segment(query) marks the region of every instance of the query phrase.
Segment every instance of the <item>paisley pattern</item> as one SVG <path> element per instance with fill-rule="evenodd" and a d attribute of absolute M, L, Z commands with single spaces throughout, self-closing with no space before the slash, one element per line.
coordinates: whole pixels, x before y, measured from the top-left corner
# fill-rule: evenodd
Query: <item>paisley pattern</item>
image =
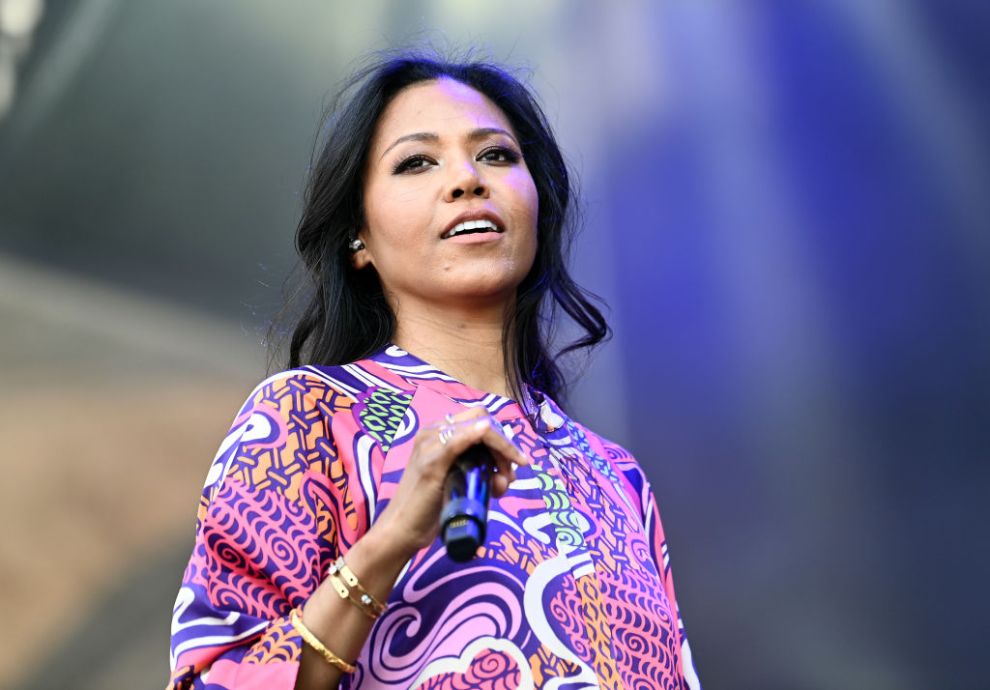
<path fill-rule="evenodd" d="M 651 488 L 638 463 L 624 450 L 570 420 L 552 400 L 531 389 L 535 413 L 528 416 L 516 402 L 470 388 L 393 345 L 363 361 L 335 367 L 305 367 L 272 376 L 255 389 L 235 419 L 208 472 L 197 517 L 196 540 L 173 611 L 170 688 L 293 688 L 303 643 L 286 619 L 319 585 L 329 563 L 347 552 L 389 504 L 419 430 L 469 406 L 486 406 L 511 440 L 533 460 L 530 467 L 520 467 L 510 492 L 491 504 L 487 537 L 478 557 L 468 565 L 451 562 L 438 542 L 417 554 L 400 576 L 356 663 L 356 673 L 341 680 L 341 689 L 410 688 L 433 690 L 540 688 L 571 690 L 594 688 L 700 689 L 675 599 L 665 539 Z"/>

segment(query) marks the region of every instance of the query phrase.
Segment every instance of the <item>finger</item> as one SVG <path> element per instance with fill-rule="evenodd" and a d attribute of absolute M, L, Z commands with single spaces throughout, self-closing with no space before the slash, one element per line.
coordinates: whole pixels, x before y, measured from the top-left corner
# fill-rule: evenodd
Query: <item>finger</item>
<path fill-rule="evenodd" d="M 529 465 L 531 461 L 528 456 L 511 441 L 498 423 L 489 418 L 490 422 L 481 439 L 505 464 L 505 469 L 511 469 L 512 465 Z"/>
<path fill-rule="evenodd" d="M 530 465 L 530 460 L 513 442 L 509 440 L 499 424 L 488 415 L 476 419 L 459 423 L 460 428 L 465 428 L 464 437 L 471 439 L 469 444 L 482 443 L 488 447 L 492 454 L 496 466 L 503 474 L 511 474 L 514 465 Z"/>
<path fill-rule="evenodd" d="M 506 475 L 494 475 L 492 479 L 492 495 L 496 498 L 500 497 L 507 492 L 511 481 Z"/>
<path fill-rule="evenodd" d="M 454 414 L 448 413 L 441 419 L 423 427 L 421 431 L 429 431 L 438 430 L 447 427 L 454 427 L 464 422 L 468 422 L 474 419 L 480 418 L 488 415 L 487 410 L 483 407 L 469 408 Z"/>
<path fill-rule="evenodd" d="M 516 469 L 517 463 L 504 457 L 500 452 L 495 451 L 490 453 L 493 460 L 493 476 L 506 478 L 507 482 L 512 483 L 516 478 Z"/>
<path fill-rule="evenodd" d="M 529 465 L 530 461 L 503 433 L 497 426 L 494 430 L 490 429 L 485 430 L 479 441 L 489 450 L 493 471 L 492 479 L 493 495 L 501 496 L 516 479 L 516 466 L 521 465 Z"/>
<path fill-rule="evenodd" d="M 481 442 L 489 449 L 496 467 L 502 474 L 509 475 L 513 474 L 513 464 L 530 465 L 529 458 L 524 454 L 510 441 L 489 415 L 474 413 L 470 419 L 460 421 L 452 425 L 445 425 L 436 432 L 436 442 L 444 447 L 442 454 L 449 463 L 469 447 Z"/>
<path fill-rule="evenodd" d="M 516 479 L 516 468 L 521 464 L 516 461 L 520 458 L 516 455 L 509 457 L 505 456 L 501 450 L 494 450 L 488 447 L 493 461 L 493 470 L 496 476 L 505 476 L 510 483 Z"/>
<path fill-rule="evenodd" d="M 516 478 L 515 465 L 529 465 L 530 461 L 504 434 L 488 415 L 473 414 L 469 419 L 460 421 L 454 425 L 443 425 L 437 429 L 434 436 L 435 450 L 434 458 L 440 471 L 447 472 L 457 457 L 470 447 L 479 443 L 486 445 L 492 462 L 493 472 L 491 479 L 492 496 L 498 498 L 506 493 L 510 485 Z M 448 434 L 446 443 L 441 442 L 440 435 L 445 429 Z"/>
<path fill-rule="evenodd" d="M 442 423 L 433 434 L 432 438 L 443 447 L 443 455 L 457 456 L 464 452 L 467 448 L 481 441 L 490 426 L 490 422 L 475 412 L 471 412 L 471 416 L 466 419 L 460 419 L 451 424 Z"/>
<path fill-rule="evenodd" d="M 449 424 L 453 424 L 472 421 L 473 420 L 488 417 L 490 418 L 490 415 L 485 407 L 481 406 L 466 409 L 454 414 L 445 415 L 444 421 Z"/>

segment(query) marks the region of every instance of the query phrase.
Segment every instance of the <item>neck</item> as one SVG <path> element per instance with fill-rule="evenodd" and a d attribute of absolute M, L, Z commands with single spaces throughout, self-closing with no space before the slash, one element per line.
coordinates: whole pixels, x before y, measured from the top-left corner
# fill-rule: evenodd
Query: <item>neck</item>
<path fill-rule="evenodd" d="M 489 309 L 453 310 L 447 307 L 441 309 L 430 305 L 394 305 L 397 325 L 393 340 L 402 349 L 420 358 L 472 388 L 512 398 L 508 374 L 505 367 L 502 332 L 505 315 L 505 305 L 496 305 Z"/>

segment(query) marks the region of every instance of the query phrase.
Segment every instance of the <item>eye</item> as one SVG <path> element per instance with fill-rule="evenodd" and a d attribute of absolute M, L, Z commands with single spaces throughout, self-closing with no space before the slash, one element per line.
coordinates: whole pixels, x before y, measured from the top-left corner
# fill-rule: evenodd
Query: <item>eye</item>
<path fill-rule="evenodd" d="M 417 154 L 401 160 L 393 169 L 392 174 L 401 174 L 405 172 L 410 171 L 414 173 L 423 170 L 431 161 L 425 156 L 421 154 Z"/>
<path fill-rule="evenodd" d="M 513 150 L 505 147 L 492 147 L 482 152 L 479 156 L 479 160 L 498 163 L 508 163 L 513 164 L 519 162 L 521 156 Z"/>

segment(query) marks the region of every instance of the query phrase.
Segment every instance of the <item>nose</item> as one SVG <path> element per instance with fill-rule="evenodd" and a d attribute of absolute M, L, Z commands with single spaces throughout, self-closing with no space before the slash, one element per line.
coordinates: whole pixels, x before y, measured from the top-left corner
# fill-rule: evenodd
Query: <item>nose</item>
<path fill-rule="evenodd" d="M 488 198 L 489 190 L 479 175 L 474 163 L 466 162 L 459 166 L 449 182 L 445 195 L 446 201 L 454 201 L 466 195 L 483 198 Z"/>

